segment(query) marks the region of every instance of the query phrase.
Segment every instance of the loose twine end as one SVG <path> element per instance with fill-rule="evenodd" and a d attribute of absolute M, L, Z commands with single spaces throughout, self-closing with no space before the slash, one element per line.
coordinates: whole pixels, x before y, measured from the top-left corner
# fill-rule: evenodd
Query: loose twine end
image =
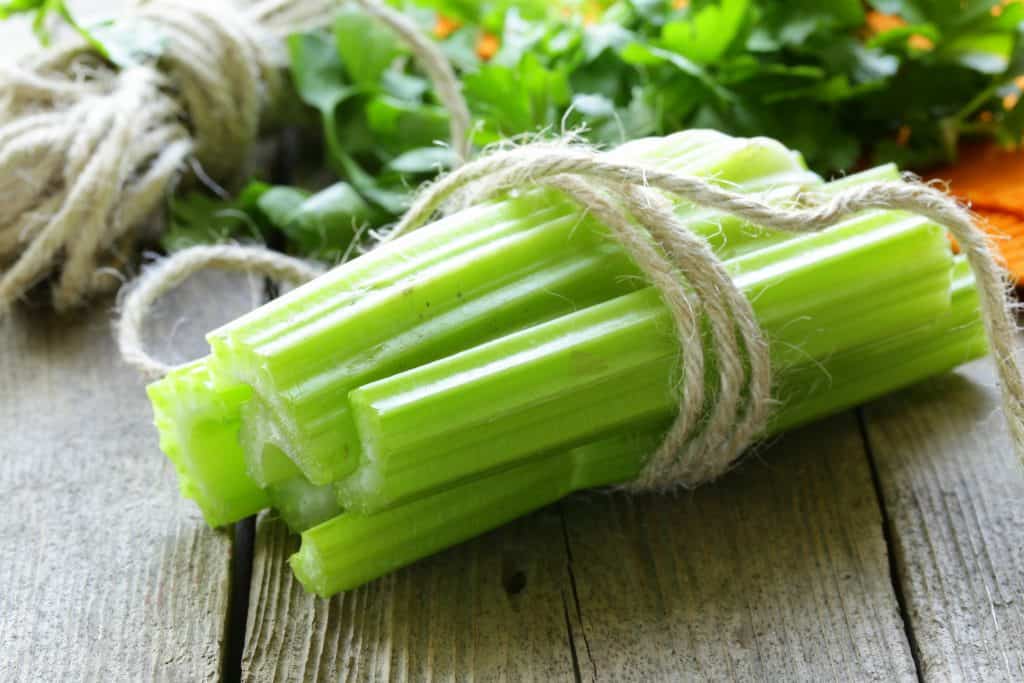
<path fill-rule="evenodd" d="M 121 292 L 120 314 L 115 323 L 115 334 L 120 352 L 125 362 L 136 368 L 146 379 L 155 380 L 167 374 L 173 367 L 155 358 L 146 351 L 143 336 L 146 320 L 155 302 L 167 293 L 180 285 L 193 274 L 211 268 L 264 275 L 277 281 L 299 284 L 312 280 L 324 271 L 323 266 L 267 249 L 263 247 L 230 244 L 198 246 L 179 251 L 169 258 L 161 259 L 145 269 L 143 273 Z"/>

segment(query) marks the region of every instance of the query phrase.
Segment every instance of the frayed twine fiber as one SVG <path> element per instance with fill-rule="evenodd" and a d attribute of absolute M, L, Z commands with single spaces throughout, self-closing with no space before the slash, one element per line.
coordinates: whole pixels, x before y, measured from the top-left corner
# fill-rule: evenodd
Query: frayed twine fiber
<path fill-rule="evenodd" d="M 215 181 L 228 182 L 242 169 L 268 107 L 282 94 L 284 57 L 282 38 L 290 33 L 330 23 L 337 0 L 264 0 L 238 8 L 223 0 L 158 0 L 140 5 L 120 21 L 158 33 L 163 40 L 157 58 L 119 70 L 103 60 L 79 39 L 43 52 L 18 65 L 0 64 L 0 196 L 0 315 L 31 287 L 59 270 L 51 295 L 58 311 L 75 306 L 93 294 L 118 286 L 120 265 L 129 262 L 138 239 L 137 228 L 156 211 L 190 162 Z M 388 25 L 407 42 L 451 114 L 451 133 L 455 152 L 464 157 L 467 152 L 469 116 L 451 65 L 405 16 L 375 0 L 357 0 L 366 11 Z"/>
<path fill-rule="evenodd" d="M 673 317 L 680 342 L 682 377 L 677 387 L 680 411 L 663 442 L 628 489 L 660 491 L 692 486 L 720 477 L 763 431 L 771 410 L 771 371 L 767 343 L 749 304 L 705 242 L 685 229 L 662 192 L 701 206 L 733 214 L 757 225 L 795 233 L 816 233 L 857 212 L 872 209 L 902 210 L 921 215 L 947 228 L 960 243 L 977 280 L 984 321 L 999 374 L 1004 412 L 1018 456 L 1024 457 L 1024 379 L 1015 351 L 1015 325 L 1008 306 L 1007 282 L 988 245 L 988 237 L 974 225 L 972 214 L 943 191 L 915 181 L 874 183 L 854 187 L 830 198 L 808 193 L 798 195 L 792 206 L 773 206 L 757 196 L 737 193 L 701 178 L 677 174 L 625 160 L 615 154 L 568 143 L 535 143 L 488 154 L 455 170 L 424 189 L 385 241 L 421 227 L 451 199 L 467 195 L 479 199 L 516 189 L 543 185 L 561 190 L 604 223 L 660 293 Z M 204 266 L 187 249 L 157 265 L 126 297 L 118 336 L 124 356 L 147 373 L 156 369 L 139 345 L 139 327 L 155 292 Z M 706 397 L 704 371 L 706 362 L 700 327 L 702 319 L 708 320 L 713 353 L 718 363 L 717 387 Z"/>

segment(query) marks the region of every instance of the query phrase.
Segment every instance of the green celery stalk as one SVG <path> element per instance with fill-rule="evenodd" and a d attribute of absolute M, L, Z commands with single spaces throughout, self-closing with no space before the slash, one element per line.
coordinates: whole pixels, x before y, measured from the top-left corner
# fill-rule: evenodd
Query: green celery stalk
<path fill-rule="evenodd" d="M 658 292 L 650 287 L 363 386 L 348 394 L 362 446 L 357 472 L 338 483 L 341 506 L 369 513 L 545 451 L 592 439 L 636 422 L 672 415 L 677 405 L 672 389 L 677 376 L 678 339 Z M 949 308 L 951 257 L 944 230 L 922 218 L 879 212 L 856 217 L 821 233 L 808 235 L 726 262 L 726 267 L 749 299 L 770 343 L 773 367 L 781 371 L 797 362 L 824 358 L 869 341 L 883 339 L 934 319 Z M 906 301 L 908 287 L 919 295 Z"/>
<path fill-rule="evenodd" d="M 534 190 L 522 194 L 513 201 L 492 201 L 464 209 L 396 242 L 385 245 L 323 275 L 317 280 L 263 306 L 210 333 L 209 342 L 228 360 L 237 347 L 261 343 L 352 303 L 366 292 L 392 284 L 424 267 L 440 262 L 513 231 L 532 227 L 573 210 L 556 192 Z M 626 157 L 655 160 L 655 153 L 673 162 L 666 166 L 684 173 L 706 168 L 708 173 L 739 172 L 734 166 L 721 163 L 720 157 L 737 159 L 739 166 L 779 185 L 819 185 L 820 179 L 808 171 L 798 156 L 771 139 L 746 140 L 729 137 L 717 132 L 693 130 L 667 137 L 636 141 L 620 147 Z M 736 154 L 748 148 L 774 151 L 771 160 L 776 165 L 767 167 L 749 154 Z"/>
<path fill-rule="evenodd" d="M 515 466 L 374 514 L 347 512 L 302 533 L 301 549 L 290 558 L 291 567 L 306 589 L 325 597 L 355 587 L 423 557 L 470 538 L 578 490 L 627 482 L 637 475 L 646 458 L 657 446 L 666 423 L 662 422 L 646 430 L 619 433 L 599 441 L 522 462 Z M 949 313 L 905 335 L 850 350 L 844 355 L 823 359 L 812 373 L 784 375 L 782 381 L 790 386 L 781 391 L 791 399 L 780 406 L 770 433 L 846 408 L 940 373 L 988 352 L 972 276 L 963 259 L 958 259 Z M 815 372 L 829 382 L 805 382 Z M 825 403 L 822 397 L 838 397 Z"/>
<path fill-rule="evenodd" d="M 773 433 L 781 432 L 843 409 L 881 396 L 891 391 L 988 354 L 988 343 L 980 317 L 979 296 L 968 264 L 963 256 L 957 256 L 954 265 L 950 312 L 932 323 L 907 333 L 880 340 L 828 358 L 820 365 L 808 364 L 781 375 L 777 380 L 780 386 L 779 399 L 783 407 L 774 415 L 769 429 Z"/>
<path fill-rule="evenodd" d="M 205 358 L 173 370 L 163 378 L 148 385 L 147 392 L 154 410 L 154 421 L 160 435 L 160 447 L 175 466 L 182 495 L 196 502 L 208 524 L 213 527 L 229 524 L 256 513 L 269 504 L 268 496 L 250 479 L 244 475 L 244 456 L 238 439 L 241 407 L 252 393 L 246 385 L 215 386 Z"/>
<path fill-rule="evenodd" d="M 300 490 L 300 482 L 285 484 L 298 474 L 281 455 L 279 449 L 290 445 L 281 436 L 281 429 L 276 424 L 271 411 L 263 410 L 259 417 L 244 421 L 246 426 L 255 426 L 255 441 L 251 437 L 245 450 L 247 454 L 258 456 L 249 458 L 249 473 L 262 487 L 270 486 L 268 494 L 275 499 L 274 490 L 279 484 L 289 491 Z M 777 243 L 791 237 L 785 233 L 776 233 L 751 226 L 729 216 L 693 207 L 687 211 L 682 211 L 683 219 L 689 222 L 694 230 L 704 235 L 717 245 L 718 251 L 725 254 L 749 252 L 752 245 Z M 874 180 L 894 179 L 899 176 L 893 166 L 883 166 L 824 186 L 825 191 L 837 191 L 845 185 Z M 264 452 L 268 453 L 268 457 L 276 473 L 269 475 L 263 473 L 264 466 L 261 461 Z M 262 399 L 256 398 L 249 402 L 246 411 L 250 413 L 258 412 L 254 407 L 262 405 Z M 291 521 L 294 515 L 285 514 L 286 521 L 296 528 L 301 528 L 304 523 Z M 244 479 L 246 472 L 235 472 L 225 477 Z M 250 514 L 255 510 L 251 509 L 239 514 L 237 519 Z M 257 445 L 263 441 L 269 446 L 266 450 Z M 248 430 L 242 429 L 242 436 L 244 441 Z M 296 510 L 299 506 L 293 503 L 289 507 Z M 408 241 L 420 233 L 403 239 Z M 358 261 L 364 261 L 370 258 L 371 254 Z M 193 459 L 202 454 L 192 454 Z M 223 460 L 231 463 L 237 460 Z M 408 253 L 415 250 L 402 250 Z M 307 488 L 313 488 L 306 482 Z"/>
<path fill-rule="evenodd" d="M 308 286 L 310 296 L 294 297 L 303 303 L 300 307 L 271 304 L 210 335 L 212 342 L 228 355 L 237 351 L 241 340 L 271 342 L 328 311 L 350 306 L 367 292 L 395 282 L 429 265 L 479 246 L 501 235 L 523 229 L 522 220 L 540 216 L 539 220 L 577 210 L 558 197 L 542 191 L 533 191 L 511 202 L 497 202 L 458 213 L 453 225 L 435 225 L 433 234 L 429 227 L 353 262 L 345 274 L 337 270 L 317 281 L 329 281 L 337 291 L 325 286 Z M 621 154 L 645 145 L 649 149 L 632 152 L 638 158 L 670 160 L 678 171 L 693 173 L 714 173 L 744 182 L 746 191 L 814 184 L 815 177 L 805 171 L 797 156 L 783 149 L 786 160 L 779 162 L 779 155 L 765 154 L 764 149 L 776 152 L 781 148 L 773 141 L 749 141 L 730 139 L 715 133 L 693 131 L 681 135 L 632 143 L 620 147 Z M 786 234 L 755 228 L 737 219 L 694 207 L 683 207 L 680 213 L 694 231 L 706 236 L 721 254 L 735 254 L 791 238 Z M 248 449 L 256 453 L 266 450 L 279 473 L 256 478 L 268 489 L 267 495 L 274 499 L 275 487 L 297 492 L 302 485 L 312 489 L 308 482 L 289 483 L 295 474 L 273 446 L 289 446 L 288 439 L 278 439 L 279 444 L 268 438 L 269 449 Z M 883 167 L 825 187 L 839 189 L 843 183 L 895 178 L 893 167 Z M 225 479 L 245 481 L 244 472 L 224 470 L 225 463 L 237 463 L 237 458 L 221 458 L 220 467 L 203 469 L 215 477 L 222 471 Z M 233 387 L 231 373 L 213 363 L 213 375 L 229 378 L 221 381 L 226 389 Z M 273 425 L 272 411 L 263 410 L 264 418 L 245 420 L 245 424 Z M 479 225 L 494 227 L 495 221 L 506 232 L 477 230 Z M 252 407 L 263 399 L 249 401 L 248 413 L 260 412 Z M 201 458 L 202 452 L 190 454 L 192 459 Z M 196 486 L 182 478 L 183 486 Z M 222 483 L 215 481 L 206 483 L 214 487 Z"/>

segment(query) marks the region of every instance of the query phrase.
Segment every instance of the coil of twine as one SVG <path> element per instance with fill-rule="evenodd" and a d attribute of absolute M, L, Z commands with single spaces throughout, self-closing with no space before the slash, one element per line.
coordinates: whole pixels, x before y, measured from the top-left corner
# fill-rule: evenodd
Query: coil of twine
<path fill-rule="evenodd" d="M 119 266 L 131 261 L 140 225 L 158 208 L 184 170 L 193 165 L 216 182 L 228 182 L 242 169 L 267 111 L 282 93 L 285 58 L 282 40 L 287 34 L 331 22 L 336 0 L 264 0 L 241 8 L 222 1 L 159 0 L 138 6 L 118 22 L 160 34 L 159 53 L 120 70 L 103 59 L 80 38 L 46 51 L 19 64 L 0 64 L 0 192 L 5 200 L 0 208 L 0 314 L 36 283 L 59 271 L 51 295 L 58 311 L 73 307 L 91 295 L 120 285 Z M 407 42 L 451 114 L 451 133 L 457 153 L 466 155 L 468 116 L 452 67 L 405 16 L 374 0 L 357 0 L 366 11 L 388 25 Z"/>

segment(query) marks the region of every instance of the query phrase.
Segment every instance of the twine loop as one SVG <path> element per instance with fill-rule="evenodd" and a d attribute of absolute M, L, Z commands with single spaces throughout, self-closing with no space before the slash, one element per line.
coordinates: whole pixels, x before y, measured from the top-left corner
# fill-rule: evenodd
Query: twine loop
<path fill-rule="evenodd" d="M 153 380 L 164 377 L 173 367 L 149 355 L 143 342 L 143 333 L 146 319 L 156 301 L 165 294 L 181 284 L 193 274 L 211 268 L 264 275 L 280 282 L 302 284 L 315 278 L 325 270 L 322 266 L 261 247 L 232 244 L 193 246 L 180 251 L 169 258 L 159 260 L 145 270 L 125 292 L 120 305 L 120 316 L 116 324 L 116 338 L 123 359 L 138 370 L 147 379 Z"/>

